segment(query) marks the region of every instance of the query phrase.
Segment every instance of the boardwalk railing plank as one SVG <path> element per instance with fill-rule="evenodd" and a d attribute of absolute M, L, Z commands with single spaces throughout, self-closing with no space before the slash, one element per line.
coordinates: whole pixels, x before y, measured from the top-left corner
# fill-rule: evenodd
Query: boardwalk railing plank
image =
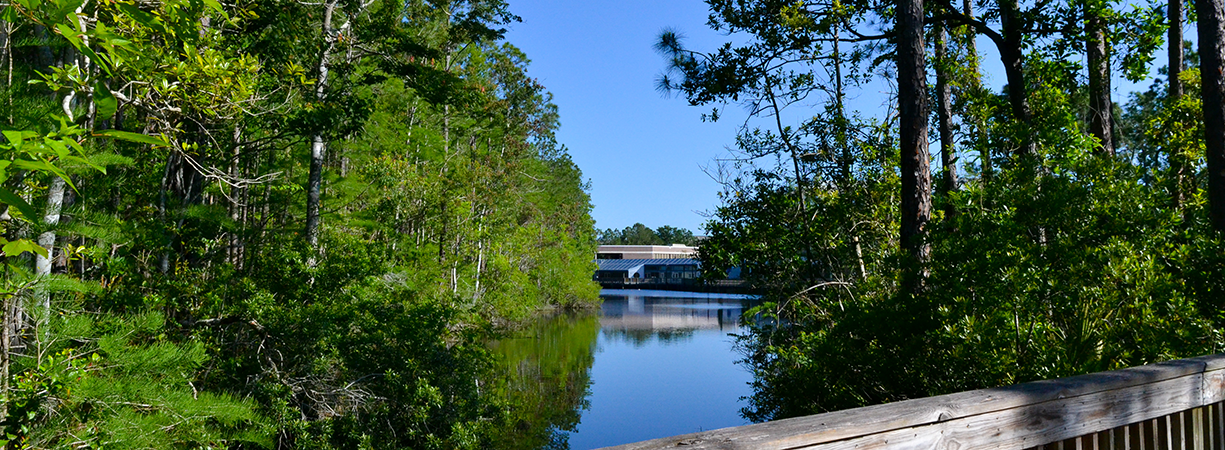
<path fill-rule="evenodd" d="M 738 427 L 720 429 L 617 446 L 608 450 L 691 449 L 759 449 L 782 450 L 805 449 L 839 450 L 862 449 L 955 449 L 959 450 L 984 449 L 1076 448 L 1089 449 L 1204 449 L 1225 447 L 1224 416 L 1218 403 L 1225 402 L 1225 354 L 1179 360 L 1126 369 L 925 398 Z"/>

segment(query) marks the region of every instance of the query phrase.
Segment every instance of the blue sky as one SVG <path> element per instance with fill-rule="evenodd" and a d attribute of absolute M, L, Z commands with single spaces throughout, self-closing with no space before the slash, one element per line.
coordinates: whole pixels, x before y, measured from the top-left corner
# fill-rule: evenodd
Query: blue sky
<path fill-rule="evenodd" d="M 524 20 L 511 26 L 506 40 L 522 49 L 532 61 L 528 72 L 552 92 L 562 118 L 558 137 L 592 184 L 593 215 L 599 228 L 621 228 L 640 222 L 652 227 L 671 225 L 699 232 L 705 219 L 698 213 L 716 207 L 718 185 L 704 173 L 701 166 L 710 164 L 734 139 L 738 125 L 745 119 L 739 107 L 730 107 L 725 118 L 716 123 L 702 123 L 699 116 L 709 108 L 689 107 L 682 98 L 664 98 L 653 85 L 665 62 L 651 47 L 657 34 L 667 26 L 685 32 L 694 48 L 713 48 L 726 38 L 706 28 L 707 5 L 699 0 L 644 1 L 640 0 L 527 0 L 511 3 L 512 11 Z"/>
<path fill-rule="evenodd" d="M 651 47 L 660 31 L 670 27 L 684 34 L 688 48 L 710 51 L 730 39 L 706 27 L 707 5 L 701 0 L 511 0 L 511 10 L 524 20 L 508 27 L 507 41 L 521 48 L 532 62 L 527 71 L 553 93 L 562 120 L 558 136 L 592 185 L 593 216 L 599 228 L 621 228 L 640 222 L 654 228 L 665 225 L 687 228 L 701 235 L 705 219 L 701 213 L 716 208 L 719 185 L 702 170 L 726 153 L 746 115 L 742 109 L 734 105 L 723 108 L 719 123 L 701 122 L 700 115 L 711 107 L 690 107 L 682 98 L 666 98 L 655 90 L 655 81 L 666 63 Z M 983 54 L 987 85 L 1000 88 L 1004 82 L 999 60 L 990 41 L 980 37 L 978 50 Z M 880 109 L 886 87 L 882 84 L 853 95 L 847 107 L 869 114 Z M 1136 85 L 1120 79 L 1116 69 L 1114 102 L 1125 102 L 1129 91 L 1149 86 L 1151 80 Z M 1165 65 L 1165 54 L 1160 51 L 1153 68 Z M 1193 40 L 1194 26 L 1183 33 Z M 933 157 L 937 157 L 938 143 L 933 143 Z"/>

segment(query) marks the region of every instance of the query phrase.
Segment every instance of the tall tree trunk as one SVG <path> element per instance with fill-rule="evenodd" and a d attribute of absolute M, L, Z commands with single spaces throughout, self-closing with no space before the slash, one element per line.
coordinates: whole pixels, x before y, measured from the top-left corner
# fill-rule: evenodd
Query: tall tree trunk
<path fill-rule="evenodd" d="M 850 189 L 851 183 L 851 170 L 853 163 L 853 158 L 848 139 L 848 129 L 849 125 L 845 112 L 844 99 L 845 97 L 841 55 L 839 30 L 835 27 L 834 34 L 833 59 L 835 74 L 835 102 L 838 125 L 836 130 L 837 144 L 840 150 L 840 183 L 844 189 Z M 866 267 L 863 255 L 861 243 L 858 234 L 852 234 L 852 242 L 855 253 L 859 276 L 861 280 L 867 280 Z"/>
<path fill-rule="evenodd" d="M 1183 85 L 1179 77 L 1183 69 L 1184 64 L 1183 12 L 1183 0 L 1168 0 L 1168 57 L 1169 64 L 1168 69 L 1168 98 L 1175 100 L 1181 97 L 1184 92 Z"/>
<path fill-rule="evenodd" d="M 169 272 L 170 266 L 169 261 L 170 257 L 169 253 L 172 242 L 167 224 L 168 193 L 169 189 L 171 174 L 175 163 L 176 153 L 172 151 L 167 154 L 162 178 L 159 188 L 158 213 L 158 217 L 163 227 L 163 231 L 166 235 L 163 238 L 163 243 L 166 247 L 159 257 L 158 267 L 161 274 L 165 275 Z"/>
<path fill-rule="evenodd" d="M 840 151 L 839 167 L 840 171 L 840 182 L 844 188 L 849 188 L 851 180 L 851 168 L 853 164 L 853 158 L 850 146 L 848 144 L 848 122 L 846 118 L 844 103 L 845 99 L 839 31 L 836 27 L 834 31 L 833 54 L 833 60 L 835 75 L 835 106 L 838 124 L 836 132 L 836 143 Z"/>
<path fill-rule="evenodd" d="M 60 176 L 52 175 L 49 185 L 43 223 L 46 228 L 38 237 L 38 244 L 46 250 L 47 256 L 35 255 L 35 277 L 42 278 L 50 275 L 57 237 L 55 227 L 59 224 L 63 205 L 66 183 Z M 51 316 L 50 292 L 44 286 L 39 286 L 34 296 L 40 313 L 38 328 L 44 336 L 48 331 L 46 327 Z M 70 120 L 74 120 L 73 109 L 77 101 L 75 89 L 70 91 L 64 97 L 61 103 L 62 110 Z M 69 63 L 83 73 L 89 70 L 90 59 L 74 51 L 70 53 L 71 59 Z M 87 24 L 81 14 L 85 4 L 80 4 L 75 11 L 78 17 L 77 24 L 80 30 L 85 36 Z M 82 37 L 83 45 L 90 46 L 89 39 Z"/>
<path fill-rule="evenodd" d="M 967 84 L 965 89 L 970 91 L 970 95 L 974 98 L 981 98 L 982 91 L 981 76 L 979 69 L 980 64 L 976 40 L 977 34 L 971 27 L 966 26 L 964 33 L 966 51 L 967 77 Z M 973 117 L 969 118 L 973 125 L 973 134 L 972 139 L 979 151 L 982 181 L 986 182 L 991 178 L 993 170 L 993 164 L 990 146 L 986 145 L 983 138 L 986 134 L 984 120 L 978 113 L 974 113 Z M 963 14 L 967 17 L 974 18 L 972 0 L 963 0 L 962 5 Z"/>
<path fill-rule="evenodd" d="M 9 380 L 12 346 L 11 336 L 15 333 L 15 329 L 10 332 L 10 324 L 11 320 L 10 315 L 11 310 L 10 305 L 14 300 L 13 295 L 4 295 L 0 296 L 0 398 L 8 399 L 9 387 Z M 0 417 L 8 417 L 7 402 L 0 402 Z"/>
<path fill-rule="evenodd" d="M 801 220 L 807 216 L 806 193 L 806 186 L 802 175 L 800 161 L 800 154 L 797 148 L 792 141 L 792 137 L 785 127 L 781 124 L 781 110 L 777 102 L 773 89 L 773 85 L 767 85 L 767 92 L 768 98 L 774 112 L 774 116 L 778 132 L 791 157 L 796 183 L 796 188 L 800 209 Z"/>
<path fill-rule="evenodd" d="M 11 22 L 0 20 L 0 64 L 3 64 L 5 68 L 7 113 L 6 116 L 8 126 L 14 124 L 13 107 L 12 77 L 13 71 L 12 42 L 12 35 L 15 30 L 15 25 Z"/>
<path fill-rule="evenodd" d="M 941 196 L 945 198 L 944 208 L 946 216 L 950 217 L 956 212 L 952 202 L 947 200 L 949 195 L 958 189 L 958 183 L 956 167 L 956 155 L 953 141 L 951 91 L 947 66 L 951 62 L 948 57 L 947 50 L 947 33 L 943 24 L 937 24 L 937 39 L 935 44 L 936 58 L 937 84 L 936 88 L 938 124 L 941 146 L 942 178 L 940 188 Z"/>
<path fill-rule="evenodd" d="M 35 255 L 35 277 L 47 277 L 51 272 L 52 259 L 54 255 L 57 234 L 54 228 L 60 221 L 66 183 L 63 179 L 57 176 L 53 176 L 48 191 L 48 198 L 44 218 L 44 225 L 49 228 L 39 235 L 38 244 L 47 250 L 47 256 Z M 39 330 L 44 330 L 51 316 L 50 293 L 43 287 L 38 287 L 36 294 L 36 300 L 40 315 L 39 320 Z"/>
<path fill-rule="evenodd" d="M 1020 131 L 1021 147 L 1016 150 L 1020 156 L 1036 156 L 1036 145 L 1029 130 L 1032 120 L 1032 114 L 1028 99 L 1028 91 L 1023 70 L 1023 32 L 1017 0 L 1000 0 L 999 4 L 1001 17 L 1003 44 L 999 49 L 1001 60 L 1004 66 L 1007 82 L 1007 92 L 1014 119 L 1023 127 Z"/>
<path fill-rule="evenodd" d="M 1183 0 L 1169 0 L 1167 9 L 1168 23 L 1168 80 L 1167 101 L 1171 108 L 1178 103 L 1184 93 L 1183 85 L 1180 79 L 1183 68 L 1184 51 L 1183 44 Z M 1168 149 L 1167 157 L 1175 169 L 1174 188 L 1172 194 L 1172 202 L 1175 208 L 1186 212 L 1183 206 L 1185 202 L 1188 165 L 1183 149 L 1172 147 Z"/>
<path fill-rule="evenodd" d="M 1085 1 L 1086 54 L 1089 84 L 1089 118 L 1090 132 L 1100 143 L 1100 153 L 1110 156 L 1114 155 L 1112 104 L 1110 96 L 1111 86 L 1110 59 L 1104 29 L 1104 23 L 1099 6 L 1094 5 L 1092 1 Z"/>
<path fill-rule="evenodd" d="M 327 144 L 321 130 L 317 130 L 311 137 L 311 159 L 308 177 L 305 235 L 310 246 L 317 251 L 319 234 L 322 172 L 326 154 L 326 148 Z M 330 60 L 339 36 L 349 25 L 349 21 L 345 22 L 340 31 L 333 30 L 332 25 L 333 16 L 339 0 L 333 0 L 325 4 L 324 16 L 322 24 L 322 33 L 325 43 L 317 65 L 318 75 L 315 88 L 315 99 L 322 102 L 326 95 L 326 90 L 330 68 Z M 314 258 L 310 257 L 310 261 L 313 266 Z"/>
<path fill-rule="evenodd" d="M 897 10 L 898 45 L 897 50 L 898 92 L 901 156 L 901 230 L 900 237 L 902 248 L 910 254 L 915 271 L 909 277 L 908 288 L 913 292 L 921 291 L 924 287 L 930 255 L 930 247 L 926 238 L 926 225 L 930 219 L 931 205 L 931 182 L 928 146 L 928 112 L 923 15 L 923 0 L 899 0 Z"/>
<path fill-rule="evenodd" d="M 1225 233 L 1225 86 L 1222 82 L 1222 73 L 1225 69 L 1225 10 L 1221 0 L 1196 0 L 1196 9 L 1198 24 L 1199 52 L 1201 64 L 1202 93 L 1207 163 L 1209 213 L 1214 229 Z"/>
<path fill-rule="evenodd" d="M 42 73 L 50 73 L 49 70 L 55 62 L 55 57 L 52 52 L 49 43 L 49 38 L 47 28 L 39 24 L 34 24 L 34 35 L 39 42 L 36 53 L 36 70 Z"/>

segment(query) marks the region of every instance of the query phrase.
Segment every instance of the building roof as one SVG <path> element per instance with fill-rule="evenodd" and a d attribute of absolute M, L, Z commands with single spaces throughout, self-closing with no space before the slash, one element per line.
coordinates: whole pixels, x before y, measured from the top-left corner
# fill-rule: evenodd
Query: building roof
<path fill-rule="evenodd" d="M 658 245 L 621 245 L 603 244 L 598 246 L 599 250 L 641 250 L 645 251 L 654 250 L 696 250 L 698 247 L 693 247 L 682 244 Z"/>
<path fill-rule="evenodd" d="M 597 270 L 622 271 L 626 271 L 633 270 L 644 265 L 700 265 L 697 259 L 681 258 L 675 258 L 671 259 L 596 259 L 599 269 Z"/>

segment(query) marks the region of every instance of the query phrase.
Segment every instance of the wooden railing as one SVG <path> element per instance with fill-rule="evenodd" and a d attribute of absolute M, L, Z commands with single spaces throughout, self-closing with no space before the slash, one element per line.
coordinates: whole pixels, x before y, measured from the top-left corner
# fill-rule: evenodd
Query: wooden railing
<path fill-rule="evenodd" d="M 1221 354 L 1060 379 L 965 392 L 671 437 L 613 447 L 618 450 L 675 449 L 946 449 L 1045 449 L 1075 450 L 1102 449 L 1184 450 L 1225 449 L 1225 354 Z"/>

